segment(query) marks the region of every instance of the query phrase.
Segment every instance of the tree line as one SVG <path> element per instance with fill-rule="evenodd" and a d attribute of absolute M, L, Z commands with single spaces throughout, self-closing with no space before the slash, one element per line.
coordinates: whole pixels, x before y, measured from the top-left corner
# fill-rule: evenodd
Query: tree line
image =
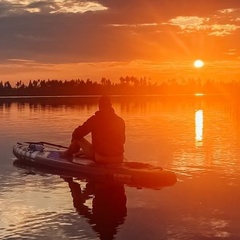
<path fill-rule="evenodd" d="M 13 87 L 9 81 L 4 82 L 0 80 L 0 96 L 45 96 L 68 95 L 99 95 L 103 94 L 120 95 L 124 95 L 169 94 L 193 94 L 197 93 L 214 94 L 239 94 L 240 90 L 240 81 L 236 81 L 226 82 L 222 81 L 220 82 L 211 80 L 203 81 L 200 79 L 191 79 L 185 80 L 183 79 L 179 81 L 175 79 L 171 79 L 160 83 L 152 83 L 151 79 L 147 79 L 146 77 L 141 78 L 125 76 L 120 78 L 118 83 L 114 83 L 109 79 L 105 78 L 101 78 L 100 82 L 93 81 L 89 79 L 85 80 L 80 79 L 72 80 L 39 80 L 29 80 L 28 84 L 26 84 L 20 80 Z"/>

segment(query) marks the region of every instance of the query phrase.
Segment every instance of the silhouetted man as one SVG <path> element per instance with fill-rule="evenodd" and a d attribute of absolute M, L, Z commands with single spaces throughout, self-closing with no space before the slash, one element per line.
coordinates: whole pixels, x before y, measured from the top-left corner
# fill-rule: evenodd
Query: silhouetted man
<path fill-rule="evenodd" d="M 75 129 L 72 134 L 72 140 L 70 145 L 67 151 L 62 156 L 71 156 L 77 153 L 82 154 L 98 163 L 121 163 L 124 157 L 123 155 L 124 151 L 125 135 L 125 123 L 123 119 L 117 115 L 112 107 L 111 99 L 107 96 L 101 96 L 98 103 L 99 109 L 95 114 L 88 119 L 80 126 Z M 84 137 L 91 132 L 92 135 L 92 143 L 88 142 Z"/>

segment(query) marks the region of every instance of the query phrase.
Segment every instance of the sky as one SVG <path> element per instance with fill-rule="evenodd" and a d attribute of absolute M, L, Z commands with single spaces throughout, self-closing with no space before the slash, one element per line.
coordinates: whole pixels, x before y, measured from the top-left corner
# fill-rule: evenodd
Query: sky
<path fill-rule="evenodd" d="M 148 78 L 153 82 L 160 82 L 175 79 L 179 80 L 197 78 L 219 81 L 227 81 L 240 80 L 240 0 L 105 0 L 88 1 L 74 0 L 50 0 L 46 1 L 16 0 L 0 0 L 0 81 L 14 83 L 21 80 L 27 82 L 31 79 L 54 79 L 65 80 L 78 79 L 100 81 L 102 77 L 108 78 L 113 82 L 119 82 L 120 77 L 131 76 Z M 204 63 L 203 68 L 195 68 L 193 64 L 196 59 L 201 59 Z"/>

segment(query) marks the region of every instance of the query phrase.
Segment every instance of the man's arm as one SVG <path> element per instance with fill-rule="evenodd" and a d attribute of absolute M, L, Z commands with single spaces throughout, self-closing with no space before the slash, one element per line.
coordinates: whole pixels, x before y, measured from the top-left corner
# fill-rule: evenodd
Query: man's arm
<path fill-rule="evenodd" d="M 93 125 L 93 123 L 95 116 L 90 117 L 86 122 L 85 122 L 80 126 L 75 129 L 72 134 L 72 141 L 75 140 L 79 140 L 81 139 L 92 131 Z"/>

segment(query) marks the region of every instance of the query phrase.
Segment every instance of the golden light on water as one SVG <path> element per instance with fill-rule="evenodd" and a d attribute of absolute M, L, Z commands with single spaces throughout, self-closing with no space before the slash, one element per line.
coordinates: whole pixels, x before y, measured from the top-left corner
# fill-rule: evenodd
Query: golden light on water
<path fill-rule="evenodd" d="M 196 96 L 204 96 L 204 93 L 197 93 L 193 94 Z"/>
<path fill-rule="evenodd" d="M 202 146 L 203 136 L 203 110 L 197 110 L 195 113 L 195 142 L 196 146 Z"/>

